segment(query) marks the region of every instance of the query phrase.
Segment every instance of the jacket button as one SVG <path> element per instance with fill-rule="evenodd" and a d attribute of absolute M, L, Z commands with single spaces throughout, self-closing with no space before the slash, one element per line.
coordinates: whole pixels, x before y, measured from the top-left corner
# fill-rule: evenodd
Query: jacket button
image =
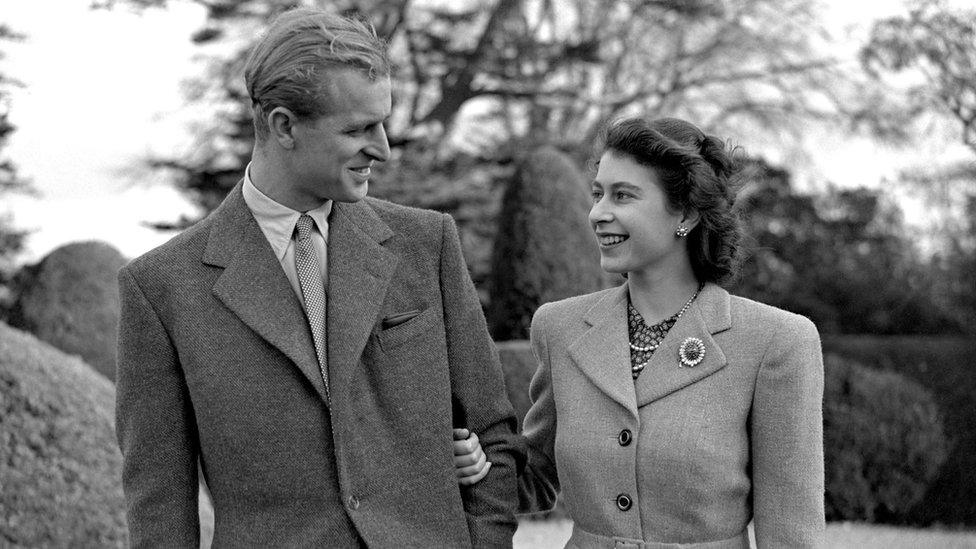
<path fill-rule="evenodd" d="M 628 429 L 624 429 L 619 432 L 617 439 L 618 443 L 622 446 L 627 446 L 631 443 L 633 439 L 632 432 Z"/>
<path fill-rule="evenodd" d="M 628 511 L 632 506 L 632 500 L 630 496 L 626 494 L 621 494 L 617 496 L 616 501 L 617 507 L 622 511 Z"/>
<path fill-rule="evenodd" d="M 353 495 L 348 497 L 347 502 L 347 507 L 351 510 L 358 510 L 359 506 L 360 506 L 360 502 L 356 496 Z"/>

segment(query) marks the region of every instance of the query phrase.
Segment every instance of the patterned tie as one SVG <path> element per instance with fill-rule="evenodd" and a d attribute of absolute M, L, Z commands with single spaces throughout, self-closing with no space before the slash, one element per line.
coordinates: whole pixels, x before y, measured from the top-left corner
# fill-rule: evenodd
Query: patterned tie
<path fill-rule="evenodd" d="M 326 296 L 315 250 L 311 240 L 311 233 L 314 227 L 314 221 L 310 216 L 303 214 L 299 217 L 296 228 L 298 235 L 295 256 L 296 268 L 305 304 L 305 310 L 311 329 L 322 377 L 325 384 L 327 397 L 329 390 L 327 367 L 326 314 Z"/>

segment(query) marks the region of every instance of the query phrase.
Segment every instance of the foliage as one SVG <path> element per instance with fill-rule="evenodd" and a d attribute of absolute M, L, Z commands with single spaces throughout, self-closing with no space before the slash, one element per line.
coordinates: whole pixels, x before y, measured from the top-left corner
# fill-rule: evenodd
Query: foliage
<path fill-rule="evenodd" d="M 119 303 L 117 273 L 127 260 L 109 244 L 93 241 L 68 244 L 55 249 L 36 265 L 24 267 L 16 276 L 12 285 L 16 298 L 10 319 L 11 325 L 30 332 L 40 339 L 70 354 L 76 354 L 109 379 L 115 379 Z"/>
<path fill-rule="evenodd" d="M 497 340 L 523 339 L 528 337 L 531 318 L 538 306 L 547 302 L 590 292 L 600 288 L 602 277 L 595 240 L 587 222 L 589 202 L 586 183 L 570 158 L 552 147 L 544 147 L 534 151 L 523 159 L 503 198 L 497 236 L 494 244 L 490 286 L 491 297 L 487 317 L 492 336 Z"/>
<path fill-rule="evenodd" d="M 12 87 L 22 85 L 21 83 L 0 71 L 0 196 L 12 192 L 30 192 L 31 188 L 28 181 L 19 176 L 16 166 L 8 159 L 4 157 L 3 150 L 9 138 L 16 128 L 9 120 L 10 106 L 9 92 Z M 5 214 L 0 214 L 0 288 L 4 284 L 11 268 L 13 256 L 21 251 L 26 233 L 13 227 L 10 222 L 9 217 Z M 0 23 L 0 42 L 23 39 L 23 36 L 15 32 L 8 26 Z M 4 54 L 0 50 L 0 61 L 4 60 Z"/>
<path fill-rule="evenodd" d="M 152 166 L 172 172 L 175 183 L 209 211 L 239 179 L 253 143 L 249 106 L 240 74 L 246 53 L 258 32 L 274 14 L 294 5 L 320 5 L 339 12 L 366 14 L 382 36 L 389 40 L 399 69 L 395 74 L 397 99 L 389 133 L 396 148 L 418 140 L 435 143 L 449 156 L 459 152 L 491 156 L 513 139 L 564 143 L 567 147 L 590 142 L 598 125 L 608 117 L 639 111 L 652 115 L 663 113 L 686 117 L 719 129 L 755 124 L 785 132 L 802 127 L 802 120 L 835 116 L 843 109 L 838 83 L 845 80 L 831 61 L 814 54 L 821 26 L 809 0 L 661 0 L 637 3 L 630 0 L 562 2 L 527 0 L 444 2 L 397 0 L 241 0 L 234 2 L 183 0 L 198 3 L 207 9 L 207 22 L 192 38 L 210 56 L 207 71 L 188 86 L 188 100 L 208 104 L 214 119 L 195 128 L 196 142 L 183 154 L 149 160 Z M 168 0 L 100 0 L 95 3 L 107 8 L 120 4 L 140 9 L 170 4 Z"/>
<path fill-rule="evenodd" d="M 886 18 L 875 23 L 869 41 L 861 50 L 861 63 L 877 81 L 887 84 L 890 96 L 901 89 L 902 108 L 895 118 L 901 127 L 924 135 L 931 130 L 933 114 L 946 117 L 958 128 L 961 142 L 976 156 L 976 9 L 955 4 L 951 6 L 943 0 L 913 0 L 907 14 Z M 930 212 L 927 220 L 934 237 L 935 258 L 932 269 L 939 273 L 936 290 L 943 305 L 952 308 L 959 321 L 976 330 L 976 286 L 972 274 L 976 265 L 976 204 L 976 164 L 971 159 L 943 165 L 924 164 L 901 174 L 904 186 L 925 200 Z"/>
<path fill-rule="evenodd" d="M 938 524 L 976 526 L 976 370 L 972 369 L 976 361 L 976 340 L 970 338 L 899 336 L 895 337 L 869 336 L 825 336 L 822 341 L 825 354 L 836 354 L 871 367 L 900 374 L 925 387 L 936 400 L 943 415 L 945 431 L 951 440 L 950 452 L 938 475 L 921 500 L 902 518 L 902 522 L 922 526 Z M 878 396 L 879 400 L 888 399 L 888 394 Z"/>
<path fill-rule="evenodd" d="M 828 520 L 850 520 L 874 522 L 900 522 L 925 494 L 948 455 L 948 444 L 938 407 L 932 394 L 918 383 L 895 372 L 870 369 L 856 362 L 828 354 L 825 359 L 824 432 L 826 479 L 826 511 Z"/>
<path fill-rule="evenodd" d="M 789 172 L 760 161 L 754 161 L 760 178 L 740 196 L 739 202 L 752 243 L 751 257 L 744 263 L 740 279 L 733 290 L 742 295 L 808 316 L 826 333 L 873 333 L 878 334 L 959 333 L 966 329 L 934 294 L 936 273 L 906 234 L 900 210 L 880 190 L 858 189 L 832 190 L 820 195 L 800 193 L 793 189 Z"/>
<path fill-rule="evenodd" d="M 909 72 L 921 78 L 913 79 L 905 94 L 908 101 L 906 111 L 918 114 L 938 110 L 951 115 L 961 126 L 962 141 L 976 154 L 976 10 L 969 8 L 950 9 L 944 0 L 914 0 L 908 14 L 880 20 L 874 24 L 869 41 L 861 50 L 861 62 L 870 73 L 880 79 L 891 73 Z"/>
<path fill-rule="evenodd" d="M 111 383 L 76 358 L 70 357 L 24 333 L 0 323 L 0 448 L 0 539 L 6 547 L 123 547 L 126 541 L 123 499 L 120 480 L 121 458 L 115 441 L 113 420 L 114 390 Z"/>

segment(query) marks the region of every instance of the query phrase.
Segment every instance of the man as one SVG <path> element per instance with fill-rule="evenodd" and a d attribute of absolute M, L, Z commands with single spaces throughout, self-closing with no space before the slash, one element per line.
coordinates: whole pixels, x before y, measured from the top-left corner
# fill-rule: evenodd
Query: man
<path fill-rule="evenodd" d="M 391 111 L 390 69 L 384 43 L 365 24 L 307 8 L 279 16 L 247 61 L 244 78 L 254 106 L 256 145 L 242 181 L 210 216 L 166 244 L 131 262 L 120 271 L 121 315 L 116 428 L 124 459 L 123 481 L 132 546 L 198 546 L 198 463 L 211 493 L 215 511 L 214 546 L 245 547 L 425 547 L 510 546 L 515 526 L 516 468 L 523 455 L 497 360 L 450 216 L 365 198 L 372 166 L 390 156 L 384 125 Z M 454 470 L 451 429 L 455 426 L 476 431 L 493 466 L 485 480 L 472 487 L 459 487 Z"/>

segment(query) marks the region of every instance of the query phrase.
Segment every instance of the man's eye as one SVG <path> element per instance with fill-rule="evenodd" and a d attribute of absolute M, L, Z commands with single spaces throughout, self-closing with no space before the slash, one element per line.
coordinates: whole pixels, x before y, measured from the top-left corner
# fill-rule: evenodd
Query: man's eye
<path fill-rule="evenodd" d="M 599 200 L 602 196 L 602 192 L 597 190 L 593 190 L 592 192 L 591 190 L 591 198 L 595 201 Z"/>

